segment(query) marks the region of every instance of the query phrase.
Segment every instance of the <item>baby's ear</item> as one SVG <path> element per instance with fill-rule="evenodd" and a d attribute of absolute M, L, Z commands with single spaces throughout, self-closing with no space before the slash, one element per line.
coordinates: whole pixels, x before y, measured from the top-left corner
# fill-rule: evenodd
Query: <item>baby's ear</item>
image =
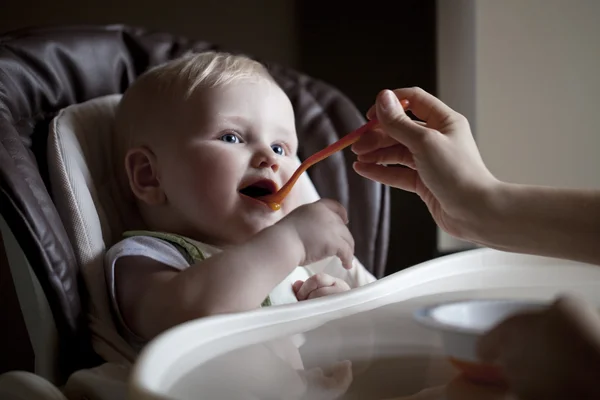
<path fill-rule="evenodd" d="M 125 166 L 128 178 L 129 185 L 136 198 L 148 205 L 158 205 L 163 204 L 166 200 L 165 194 L 161 187 L 158 175 L 156 157 L 152 151 L 144 146 L 130 149 L 126 154 L 125 159 Z"/>

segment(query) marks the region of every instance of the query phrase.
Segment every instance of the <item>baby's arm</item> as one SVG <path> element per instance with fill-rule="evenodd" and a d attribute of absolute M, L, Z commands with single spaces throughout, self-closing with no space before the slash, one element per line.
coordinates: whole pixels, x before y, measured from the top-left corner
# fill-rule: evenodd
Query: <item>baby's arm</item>
<path fill-rule="evenodd" d="M 216 314 L 245 311 L 258 308 L 269 292 L 298 265 L 307 264 L 326 257 L 336 255 L 344 261 L 344 265 L 351 267 L 353 240 L 346 226 L 345 212 L 339 203 L 322 200 L 316 203 L 301 207 L 273 226 L 265 229 L 245 243 L 231 247 L 199 264 L 180 271 L 146 257 L 129 256 L 118 259 L 115 264 L 115 276 L 118 307 L 129 329 L 142 338 L 149 340 L 166 329 L 186 321 Z"/>
<path fill-rule="evenodd" d="M 267 229 L 244 244 L 233 247 L 184 270 L 179 271 L 152 259 L 140 256 L 120 257 L 115 264 L 117 298 L 120 310 L 129 328 L 144 339 L 150 339 L 166 329 L 188 320 L 222 313 L 244 311 L 257 308 L 269 293 L 300 261 L 297 244 L 293 242 L 293 237 L 274 230 Z"/>

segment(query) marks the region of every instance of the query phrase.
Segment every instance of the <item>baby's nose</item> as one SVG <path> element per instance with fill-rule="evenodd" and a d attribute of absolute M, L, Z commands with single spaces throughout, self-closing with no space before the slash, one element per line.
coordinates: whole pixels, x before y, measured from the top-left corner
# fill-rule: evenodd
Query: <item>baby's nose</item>
<path fill-rule="evenodd" d="M 278 160 L 276 155 L 270 148 L 268 152 L 259 152 L 255 158 L 254 167 L 259 168 L 271 168 L 275 172 L 277 172 L 279 168 Z"/>

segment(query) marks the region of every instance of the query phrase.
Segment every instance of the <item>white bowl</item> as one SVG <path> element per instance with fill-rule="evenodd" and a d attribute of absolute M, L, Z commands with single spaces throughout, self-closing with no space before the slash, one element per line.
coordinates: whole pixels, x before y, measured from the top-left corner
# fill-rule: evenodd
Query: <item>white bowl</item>
<path fill-rule="evenodd" d="M 497 366 L 482 364 L 478 359 L 476 353 L 477 342 L 482 335 L 510 316 L 523 312 L 538 311 L 550 306 L 546 303 L 524 300 L 483 299 L 474 300 L 456 301 L 434 305 L 417 310 L 414 314 L 415 319 L 423 325 L 439 332 L 441 336 L 443 348 L 450 361 L 470 379 L 484 383 L 502 383 L 502 374 Z"/>

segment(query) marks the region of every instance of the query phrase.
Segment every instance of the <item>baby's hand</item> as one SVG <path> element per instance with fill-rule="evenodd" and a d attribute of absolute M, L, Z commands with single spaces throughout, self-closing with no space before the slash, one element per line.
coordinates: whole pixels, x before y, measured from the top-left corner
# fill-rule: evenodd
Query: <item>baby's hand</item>
<path fill-rule="evenodd" d="M 349 284 L 342 280 L 323 273 L 319 273 L 310 277 L 305 281 L 297 280 L 292 286 L 298 300 L 299 301 L 327 296 L 333 294 L 350 290 Z"/>
<path fill-rule="evenodd" d="M 354 240 L 347 226 L 347 213 L 343 206 L 338 202 L 328 199 L 323 199 L 316 202 L 298 207 L 273 227 L 280 230 L 283 235 L 291 235 L 292 241 L 289 251 L 297 255 L 300 265 L 310 264 L 331 256 L 339 256 L 345 269 L 351 269 L 354 251 Z"/>

